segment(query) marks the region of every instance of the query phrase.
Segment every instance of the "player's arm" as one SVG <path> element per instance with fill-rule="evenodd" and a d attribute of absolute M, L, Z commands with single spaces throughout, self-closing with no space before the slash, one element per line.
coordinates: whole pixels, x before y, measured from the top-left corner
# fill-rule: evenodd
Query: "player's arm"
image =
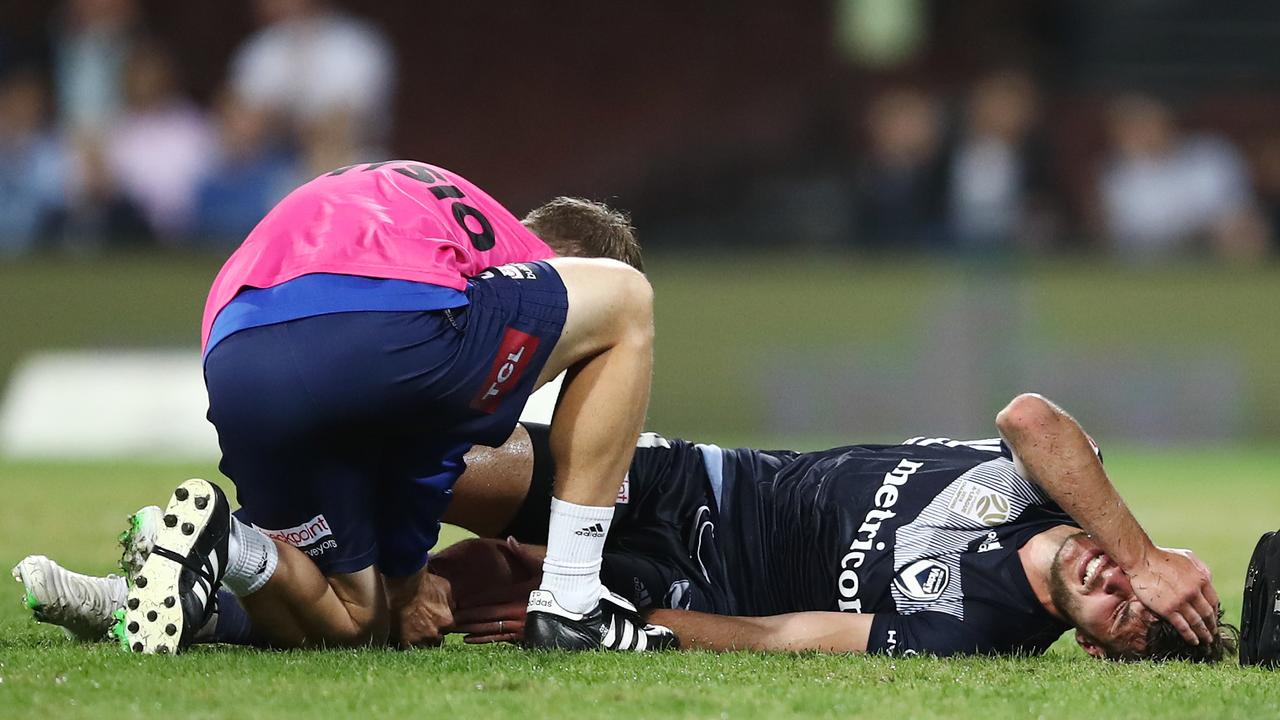
<path fill-rule="evenodd" d="M 1190 555 L 1157 548 L 1137 521 L 1109 479 L 1086 433 L 1070 415 L 1041 395 L 1025 393 L 1013 399 L 996 417 L 996 425 L 1010 448 L 1022 474 L 1036 484 L 1091 535 L 1130 578 L 1136 594 L 1144 604 L 1171 622 L 1188 642 L 1211 641 L 1216 623 L 1217 596 L 1207 567 Z"/>
<path fill-rule="evenodd" d="M 992 651 L 991 634 L 980 627 L 943 613 L 927 611 L 906 615 L 892 613 L 858 614 L 831 612 L 803 612 L 765 617 L 727 617 L 680 610 L 653 610 L 648 617 L 649 621 L 669 627 L 678 635 L 682 649 L 773 651 L 813 651 L 837 653 L 881 653 L 897 655 L 924 653 L 937 656 L 982 653 Z"/>
<path fill-rule="evenodd" d="M 648 614 L 648 621 L 671 628 L 679 638 L 681 649 L 702 649 L 716 651 L 815 651 L 837 653 L 866 652 L 873 619 L 873 615 L 832 612 L 803 612 L 763 617 L 720 616 L 684 610 L 657 609 Z"/>
<path fill-rule="evenodd" d="M 466 634 L 468 643 L 518 641 L 523 632 L 528 584 L 537 585 L 540 573 L 541 548 L 517 543 L 475 539 L 462 542 L 442 552 L 433 559 L 433 567 L 452 582 L 457 605 L 454 630 Z M 832 612 L 806 612 L 766 617 L 729 617 L 682 610 L 655 609 L 647 617 L 651 622 L 668 626 L 678 635 L 682 649 L 781 651 L 866 652 L 873 616 Z"/>

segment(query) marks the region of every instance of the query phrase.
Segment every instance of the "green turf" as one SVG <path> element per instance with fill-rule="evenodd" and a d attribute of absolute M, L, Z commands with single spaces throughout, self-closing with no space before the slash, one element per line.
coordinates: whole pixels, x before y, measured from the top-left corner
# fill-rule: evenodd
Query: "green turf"
<path fill-rule="evenodd" d="M 1044 658 L 956 660 L 688 653 L 645 657 L 527 653 L 509 648 L 474 649 L 454 644 L 439 650 L 275 653 L 205 647 L 178 658 L 130 656 L 109 645 L 79 646 L 28 619 L 16 583 L 0 605 L 0 718 L 301 717 L 550 718 L 716 717 L 967 718 L 1268 718 L 1280 716 L 1280 675 L 1235 667 L 1121 665 L 1092 661 L 1063 641 Z M 1107 465 L 1137 513 L 1161 543 L 1193 547 L 1212 566 L 1230 617 L 1238 616 L 1243 568 L 1257 534 L 1280 523 L 1280 450 L 1150 452 L 1110 450 Z M 159 502 L 182 476 L 216 473 L 208 466 L 0 464 L 0 559 L 7 568 L 27 553 L 44 552 L 77 569 L 106 572 L 115 560 L 113 543 L 127 513 L 142 503 Z"/>

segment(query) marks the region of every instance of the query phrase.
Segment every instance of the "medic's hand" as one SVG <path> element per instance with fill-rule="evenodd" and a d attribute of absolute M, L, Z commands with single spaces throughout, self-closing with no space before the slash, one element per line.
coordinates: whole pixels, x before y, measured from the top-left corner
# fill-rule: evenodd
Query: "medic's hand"
<path fill-rule="evenodd" d="M 1138 567 L 1127 571 L 1134 591 L 1140 601 L 1153 611 L 1168 620 L 1187 642 L 1197 646 L 1201 642 L 1212 642 L 1216 629 L 1219 598 L 1211 582 L 1212 576 L 1207 566 L 1188 550 L 1153 547 Z"/>
<path fill-rule="evenodd" d="M 426 646 L 431 647 L 440 645 L 445 634 L 449 632 L 454 624 L 452 590 L 449 580 L 430 573 L 426 567 L 408 578 L 389 579 L 387 583 L 391 617 L 391 641 L 401 648 Z"/>

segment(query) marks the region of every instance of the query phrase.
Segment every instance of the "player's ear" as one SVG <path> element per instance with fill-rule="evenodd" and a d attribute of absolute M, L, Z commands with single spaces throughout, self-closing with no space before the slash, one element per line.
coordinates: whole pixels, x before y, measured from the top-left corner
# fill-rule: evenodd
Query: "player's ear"
<path fill-rule="evenodd" d="M 1100 646 L 1087 637 L 1084 633 L 1078 630 L 1075 637 L 1076 641 L 1081 648 L 1092 657 L 1099 659 L 1105 658 L 1105 650 Z"/>

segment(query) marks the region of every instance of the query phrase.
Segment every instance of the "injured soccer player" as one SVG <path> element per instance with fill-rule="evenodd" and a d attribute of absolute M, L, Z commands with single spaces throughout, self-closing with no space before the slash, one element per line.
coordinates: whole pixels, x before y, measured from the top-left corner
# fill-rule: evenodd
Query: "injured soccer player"
<path fill-rule="evenodd" d="M 1208 570 L 1191 552 L 1154 546 L 1113 486 L 1091 439 L 1067 413 L 1037 394 L 1017 396 L 995 419 L 1001 438 L 973 441 L 918 437 L 897 445 L 856 445 L 815 452 L 736 450 L 643 434 L 618 500 L 605 549 L 602 581 L 677 634 L 681 649 L 860 652 L 897 654 L 1040 654 L 1069 628 L 1084 651 L 1101 658 L 1219 660 L 1235 645 L 1230 626 L 1219 626 L 1218 598 Z M 503 447 L 473 449 L 445 519 L 488 539 L 466 540 L 434 556 L 429 567 L 449 582 L 449 590 L 433 600 L 443 621 L 437 631 L 464 633 L 468 642 L 520 641 L 524 625 L 524 597 L 540 582 L 541 554 L 554 475 L 545 426 L 521 424 Z M 99 636 L 110 623 L 95 618 L 115 608 L 111 580 L 75 576 L 43 558 L 30 558 L 18 567 L 37 617 Z M 219 595 L 219 615 L 196 641 L 254 642 L 254 633 L 231 597 Z M 131 533 L 134 558 L 146 552 L 146 530 Z"/>

